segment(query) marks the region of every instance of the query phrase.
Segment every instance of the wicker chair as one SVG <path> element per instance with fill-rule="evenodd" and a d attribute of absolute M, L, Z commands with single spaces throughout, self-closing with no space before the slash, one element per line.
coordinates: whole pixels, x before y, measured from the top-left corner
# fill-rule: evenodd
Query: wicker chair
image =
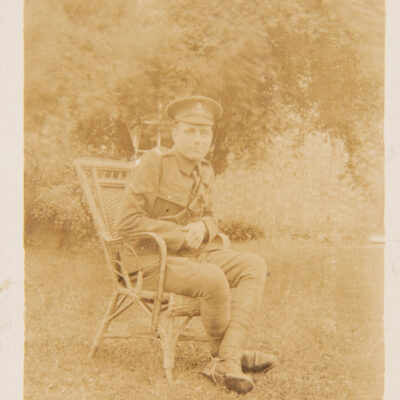
<path fill-rule="evenodd" d="M 176 341 L 183 340 L 207 341 L 207 337 L 182 334 L 192 317 L 200 315 L 200 299 L 163 292 L 167 251 L 166 246 L 162 238 L 152 232 L 142 232 L 128 238 L 120 238 L 116 233 L 116 219 L 122 194 L 131 170 L 135 166 L 134 162 L 90 158 L 75 160 L 75 167 L 104 251 L 107 265 L 110 272 L 113 284 L 113 293 L 105 315 L 101 323 L 90 351 L 89 357 L 93 357 L 104 338 L 125 338 L 136 337 L 153 339 L 160 342 L 163 349 L 165 374 L 169 382 L 173 381 L 173 371 L 175 355 Z M 158 287 L 155 291 L 143 290 L 143 273 L 140 269 L 134 282 L 120 262 L 119 257 L 122 244 L 137 238 L 148 238 L 158 247 L 160 274 Z M 147 331 L 128 334 L 107 332 L 111 321 L 122 313 L 135 303 L 140 305 L 149 318 L 149 327 Z"/>

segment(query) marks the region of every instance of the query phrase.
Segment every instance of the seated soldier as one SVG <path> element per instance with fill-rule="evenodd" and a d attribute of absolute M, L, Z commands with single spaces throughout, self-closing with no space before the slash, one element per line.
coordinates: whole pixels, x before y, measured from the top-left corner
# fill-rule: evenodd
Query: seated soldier
<path fill-rule="evenodd" d="M 121 206 L 118 228 L 121 235 L 126 236 L 142 231 L 149 231 L 159 234 L 165 241 L 168 251 L 164 291 L 201 298 L 201 315 L 204 328 L 210 339 L 212 359 L 202 372 L 213 381 L 239 393 L 246 393 L 253 389 L 253 380 L 243 372 L 256 372 L 271 369 L 275 357 L 258 351 L 244 350 L 245 342 L 260 304 L 266 279 L 266 266 L 263 258 L 251 253 L 240 253 L 223 248 L 211 207 L 211 193 L 214 177 L 213 168 L 204 158 L 209 152 L 213 137 L 213 124 L 222 114 L 222 107 L 210 97 L 192 96 L 173 101 L 167 108 L 167 113 L 174 121 L 172 136 L 174 145 L 171 150 L 147 152 L 142 156 L 127 185 Z M 121 254 L 122 262 L 129 268 L 129 264 L 134 262 L 133 257 L 129 258 L 129 251 L 126 247 Z M 236 289 L 231 299 L 229 291 L 230 287 Z"/>

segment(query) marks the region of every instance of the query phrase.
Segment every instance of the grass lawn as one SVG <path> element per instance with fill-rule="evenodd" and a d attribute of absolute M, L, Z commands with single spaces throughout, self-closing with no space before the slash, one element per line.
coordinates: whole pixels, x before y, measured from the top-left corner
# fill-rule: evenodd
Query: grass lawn
<path fill-rule="evenodd" d="M 255 324 L 249 347 L 271 352 L 278 357 L 279 364 L 269 373 L 254 375 L 257 387 L 247 395 L 247 399 L 323 400 L 328 399 L 377 400 L 383 398 L 384 356 L 383 329 L 383 249 L 379 247 L 367 247 L 323 245 L 318 242 L 278 241 L 256 241 L 234 244 L 234 248 L 255 251 L 266 259 L 269 271 L 262 309 Z M 157 342 L 142 340 L 105 340 L 94 359 L 87 360 L 88 351 L 111 294 L 111 284 L 101 253 L 57 247 L 51 239 L 32 240 L 26 247 L 25 287 L 26 305 L 25 382 L 24 386 L 25 400 L 68 399 L 115 400 L 178 399 L 232 399 L 241 397 L 211 383 L 199 373 L 207 361 L 207 344 L 182 343 L 178 345 L 175 373 L 176 384 L 169 387 L 163 375 L 162 354 Z M 133 329 L 142 323 L 143 314 L 137 307 L 129 311 L 129 316 L 115 322 Z M 199 321 L 195 321 L 191 330 L 201 329 Z"/>

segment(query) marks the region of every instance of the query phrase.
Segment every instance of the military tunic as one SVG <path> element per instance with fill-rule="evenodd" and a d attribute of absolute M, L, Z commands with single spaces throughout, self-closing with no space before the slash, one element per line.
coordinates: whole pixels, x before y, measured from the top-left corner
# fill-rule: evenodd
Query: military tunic
<path fill-rule="evenodd" d="M 126 188 L 120 211 L 118 230 L 121 236 L 127 236 L 139 232 L 149 231 L 160 235 L 164 240 L 167 246 L 169 256 L 197 256 L 204 251 L 222 249 L 222 239 L 218 236 L 218 226 L 212 211 L 211 191 L 214 181 L 214 173 L 211 164 L 205 160 L 198 162 L 193 168 L 185 164 L 178 154 L 172 149 L 161 152 L 151 151 L 144 154 L 133 171 Z M 207 232 L 205 240 L 198 250 L 188 249 L 183 246 L 185 234 L 183 227 L 188 223 L 201 221 L 205 224 Z M 139 246 L 139 253 L 146 254 L 146 248 Z"/>

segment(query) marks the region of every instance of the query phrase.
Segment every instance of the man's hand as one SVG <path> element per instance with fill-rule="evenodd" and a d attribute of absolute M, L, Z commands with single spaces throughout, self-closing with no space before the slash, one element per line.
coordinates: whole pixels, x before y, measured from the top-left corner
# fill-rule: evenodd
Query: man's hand
<path fill-rule="evenodd" d="M 195 249 L 198 249 L 204 240 L 207 230 L 205 225 L 203 222 L 199 221 L 200 222 L 190 223 L 188 224 L 182 229 L 186 232 L 184 244 L 187 247 Z"/>

